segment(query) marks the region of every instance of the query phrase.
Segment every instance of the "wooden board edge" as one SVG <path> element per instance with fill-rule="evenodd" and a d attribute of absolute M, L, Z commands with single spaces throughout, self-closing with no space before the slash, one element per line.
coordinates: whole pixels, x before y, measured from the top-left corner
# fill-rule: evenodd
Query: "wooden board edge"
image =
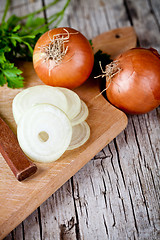
<path fill-rule="evenodd" d="M 0 240 L 1 240 L 5 237 L 15 228 L 31 214 L 44 202 L 53 194 L 64 184 L 73 176 L 93 158 L 97 153 L 97 151 L 92 153 L 92 158 L 91 155 L 87 156 L 87 161 L 81 161 L 81 165 L 77 165 L 77 161 L 73 161 L 72 164 L 72 174 L 68 175 L 69 170 L 70 172 L 71 165 L 66 166 L 65 176 L 64 174 L 62 178 L 64 179 L 60 178 L 61 174 L 61 172 L 58 173 L 52 184 L 49 189 L 55 189 L 51 191 L 48 191 L 47 196 L 46 194 L 42 195 L 46 190 L 47 186 L 47 182 L 40 191 L 38 190 L 33 193 L 35 194 L 28 198 L 26 203 L 25 204 L 25 210 L 24 212 L 24 207 L 22 205 L 17 211 L 17 212 L 12 215 L 12 218 L 7 219 L 0 227 Z M 106 137 L 106 141 L 100 144 L 101 147 L 97 150 L 100 151 L 107 145 L 125 129 L 128 123 L 128 119 L 125 113 L 124 113 L 118 109 L 116 109 L 120 114 L 121 112 L 120 124 L 121 122 L 121 127 L 115 122 L 109 129 L 108 133 L 112 133 L 112 129 L 116 127 L 117 129 L 117 134 L 114 135 L 110 134 L 114 137 L 107 139 Z M 103 140 L 103 134 L 101 139 L 101 137 L 98 139 L 91 145 L 87 148 L 91 148 L 96 149 L 97 143 L 98 145 L 102 138 Z M 41 201 L 39 201 L 38 196 L 41 191 Z M 58 181 L 58 185 L 56 179 L 57 178 L 63 179 L 62 180 L 63 181 Z M 6 229 L 6 225 L 8 225 L 7 231 L 3 230 Z M 80 158 L 81 157 L 81 153 L 79 157 Z M 86 149 L 87 153 L 88 149 Z M 74 172 L 73 170 L 74 167 Z M 54 184 L 56 183 L 57 185 Z"/>

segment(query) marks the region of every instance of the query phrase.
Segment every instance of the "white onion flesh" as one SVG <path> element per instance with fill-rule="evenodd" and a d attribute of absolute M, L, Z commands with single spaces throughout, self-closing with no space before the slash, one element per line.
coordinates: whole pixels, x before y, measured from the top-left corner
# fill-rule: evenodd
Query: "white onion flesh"
<path fill-rule="evenodd" d="M 81 100 L 81 108 L 80 112 L 76 117 L 71 120 L 71 125 L 74 126 L 81 123 L 82 122 L 86 120 L 89 114 L 89 111 L 87 106 L 84 101 Z"/>
<path fill-rule="evenodd" d="M 72 120 L 74 118 L 80 113 L 81 109 L 81 101 L 79 96 L 73 91 L 69 89 L 60 87 L 56 87 L 64 93 L 68 101 L 68 111 L 66 113 L 70 120 Z"/>
<path fill-rule="evenodd" d="M 66 149 L 68 150 L 72 150 L 77 148 L 81 146 L 89 139 L 90 135 L 90 128 L 88 124 L 85 121 L 81 123 L 72 127 L 72 138 L 68 148 Z"/>
<path fill-rule="evenodd" d="M 22 149 L 26 155 L 30 158 L 35 161 L 42 162 L 51 162 L 56 160 L 61 157 L 68 147 L 71 141 L 72 133 L 72 127 L 70 121 L 64 112 L 58 108 L 52 105 L 48 104 L 37 104 L 37 105 L 30 107 L 23 115 L 20 119 L 17 130 L 17 135 L 19 143 Z"/>
<path fill-rule="evenodd" d="M 45 85 L 39 85 L 37 86 L 31 87 L 29 88 L 24 90 L 16 95 L 13 101 L 12 106 L 13 115 L 16 123 L 18 124 L 19 121 L 21 117 L 28 109 L 36 104 L 45 103 L 52 104 L 55 106 L 56 106 L 65 112 L 65 113 L 68 112 L 68 108 L 69 108 L 67 99 L 64 93 L 57 88 Z"/>

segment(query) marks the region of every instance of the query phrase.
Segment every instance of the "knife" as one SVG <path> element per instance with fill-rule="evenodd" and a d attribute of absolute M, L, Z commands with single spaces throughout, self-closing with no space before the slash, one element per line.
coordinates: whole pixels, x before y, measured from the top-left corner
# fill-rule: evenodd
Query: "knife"
<path fill-rule="evenodd" d="M 32 175 L 37 171 L 37 167 L 34 163 L 29 160 L 23 152 L 18 142 L 17 138 L 10 128 L 0 116 L 0 151 L 5 160 L 14 174 L 18 181 L 21 181 L 27 178 Z"/>

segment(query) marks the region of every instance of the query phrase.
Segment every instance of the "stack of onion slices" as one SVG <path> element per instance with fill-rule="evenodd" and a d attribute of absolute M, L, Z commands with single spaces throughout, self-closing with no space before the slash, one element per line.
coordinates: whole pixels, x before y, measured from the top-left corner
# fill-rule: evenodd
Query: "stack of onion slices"
<path fill-rule="evenodd" d="M 61 157 L 66 150 L 72 150 L 81 146 L 90 138 L 90 130 L 89 126 L 85 120 L 88 116 L 89 111 L 87 106 L 79 97 L 76 93 L 71 90 L 64 88 L 53 87 L 45 85 L 38 85 L 40 86 L 30 87 L 17 94 L 13 100 L 12 107 L 13 114 L 15 121 L 17 124 L 17 137 L 20 145 L 25 154 L 32 160 L 40 162 L 51 162 L 56 160 Z"/>
<path fill-rule="evenodd" d="M 129 114 L 141 114 L 146 113 L 152 110 L 160 105 L 160 56 L 156 50 L 152 48 L 148 49 L 140 48 L 135 48 L 130 50 L 129 50 L 122 54 L 109 65 L 106 66 L 105 77 L 106 75 L 106 91 L 107 99 L 115 106 L 120 109 Z"/>

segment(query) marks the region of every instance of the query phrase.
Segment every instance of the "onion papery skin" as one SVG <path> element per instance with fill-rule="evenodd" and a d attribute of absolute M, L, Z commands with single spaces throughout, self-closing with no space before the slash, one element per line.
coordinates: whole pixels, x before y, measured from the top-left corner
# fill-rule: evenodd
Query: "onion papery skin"
<path fill-rule="evenodd" d="M 121 70 L 116 74 L 115 74 L 111 80 L 107 82 L 106 78 L 106 92 L 107 98 L 111 104 L 112 104 L 123 111 L 128 114 L 143 114 L 148 112 L 152 110 L 160 105 L 160 56 L 156 50 L 152 48 L 148 49 L 140 48 L 133 48 L 120 55 L 116 60 L 118 61 L 118 66 Z"/>
<path fill-rule="evenodd" d="M 64 28 L 56 28 L 49 31 L 42 35 L 37 42 L 34 49 L 33 56 L 33 62 L 34 68 L 38 76 L 44 83 L 48 85 L 68 88 L 72 89 L 79 86 L 87 80 L 90 75 L 93 68 L 94 60 L 94 56 L 92 48 L 89 42 L 80 32 L 76 30 L 71 28 L 66 27 Z M 42 52 L 40 48 L 45 45 L 49 45 L 54 35 L 62 33 L 66 33 L 66 29 L 69 33 L 69 37 L 68 42 L 64 43 L 66 48 L 68 45 L 68 50 L 62 61 L 56 66 L 54 60 L 43 61 Z M 52 68 L 49 72 L 49 67 L 50 65 Z"/>

